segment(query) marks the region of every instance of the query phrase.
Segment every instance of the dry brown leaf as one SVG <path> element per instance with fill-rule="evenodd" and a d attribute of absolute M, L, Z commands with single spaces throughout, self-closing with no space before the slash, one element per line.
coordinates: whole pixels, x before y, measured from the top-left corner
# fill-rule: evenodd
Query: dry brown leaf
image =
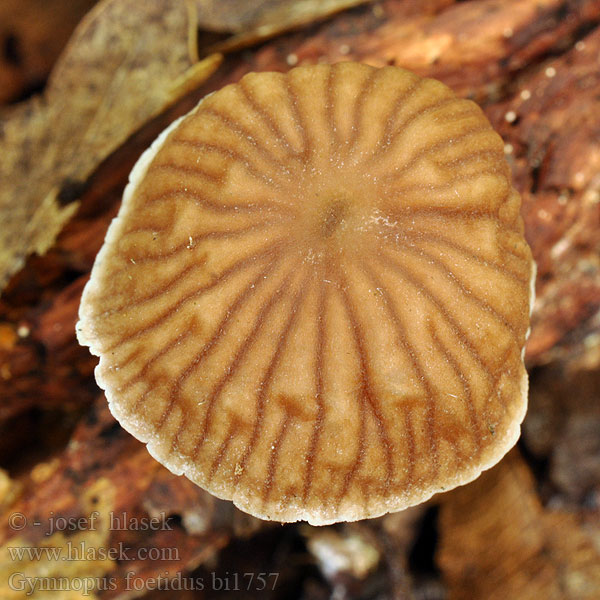
<path fill-rule="evenodd" d="M 517 451 L 513 450 L 497 467 L 485 473 L 473 483 L 447 495 L 440 512 L 441 546 L 437 559 L 449 586 L 449 600 L 504 600 L 508 598 L 523 600 L 594 600 L 600 589 L 600 552 L 574 514 L 544 509 L 536 496 L 533 477 Z"/>
<path fill-rule="evenodd" d="M 322 15 L 328 10 L 344 8 L 352 4 L 358 4 L 357 0 L 303 0 L 196 0 L 198 8 L 199 23 L 202 28 L 223 32 L 241 33 L 268 23 L 284 23 L 297 20 L 299 16 Z"/>
<path fill-rule="evenodd" d="M 97 165 L 124 142 L 137 128 L 209 77 L 221 61 L 220 55 L 211 55 L 202 62 L 193 64 L 189 51 L 189 16 L 186 3 L 179 0 L 151 0 L 141 3 L 134 0 L 103 0 L 80 23 L 52 74 L 45 93 L 5 115 L 0 124 L 0 212 L 4 221 L 0 236 L 0 289 L 21 266 L 29 252 L 43 253 L 53 242 L 63 224 L 74 212 L 76 204 L 72 202 L 61 206 L 73 197 Z"/>
<path fill-rule="evenodd" d="M 334 14 L 372 0 L 198 0 L 198 22 L 201 27 L 218 31 L 230 31 L 236 34 L 212 48 L 216 51 L 223 52 L 237 49 L 267 39 L 290 29 L 324 19 Z"/>

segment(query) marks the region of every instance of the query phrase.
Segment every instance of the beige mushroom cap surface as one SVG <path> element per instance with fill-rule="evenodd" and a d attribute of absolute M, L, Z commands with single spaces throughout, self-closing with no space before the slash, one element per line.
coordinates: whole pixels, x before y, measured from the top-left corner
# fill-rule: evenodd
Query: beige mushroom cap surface
<path fill-rule="evenodd" d="M 476 104 L 456 97 L 447 86 L 396 67 L 377 68 L 350 62 L 296 68 L 287 73 L 253 73 L 209 96 L 159 137 L 134 168 L 119 214 L 112 222 L 81 300 L 78 339 L 101 358 L 95 375 L 121 425 L 142 441 L 157 460 L 220 498 L 231 499 L 241 509 L 264 519 L 321 524 L 372 517 L 421 503 L 436 493 L 469 482 L 500 460 L 518 439 L 527 404 L 527 377 L 522 354 L 528 332 L 534 264 L 523 234 L 519 195 L 512 187 L 502 142 Z"/>

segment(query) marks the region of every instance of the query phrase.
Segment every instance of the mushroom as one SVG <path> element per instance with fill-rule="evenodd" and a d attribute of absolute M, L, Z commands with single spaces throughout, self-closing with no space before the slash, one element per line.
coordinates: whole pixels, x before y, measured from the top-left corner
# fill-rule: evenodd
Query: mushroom
<path fill-rule="evenodd" d="M 77 338 L 101 359 L 95 373 L 114 415 L 163 465 L 259 518 L 322 524 L 373 517 L 421 503 L 434 494 L 468 482 L 499 461 L 516 442 L 526 409 L 528 383 L 523 357 L 533 293 L 534 264 L 523 234 L 519 195 L 512 186 L 502 142 L 476 104 L 456 97 L 447 86 L 396 67 L 375 68 L 352 62 L 295 68 L 287 73 L 251 73 L 202 100 L 193 111 L 170 126 L 141 157 L 132 172 L 118 216 L 113 220 L 82 297 Z"/>

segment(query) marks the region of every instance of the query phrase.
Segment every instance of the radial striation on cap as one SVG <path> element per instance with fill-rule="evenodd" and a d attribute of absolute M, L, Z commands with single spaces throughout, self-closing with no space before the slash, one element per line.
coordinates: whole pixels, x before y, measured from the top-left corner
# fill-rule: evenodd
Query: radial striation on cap
<path fill-rule="evenodd" d="M 166 467 L 257 517 L 282 521 L 309 520 L 313 525 L 372 517 L 426 501 L 431 495 L 470 481 L 497 462 L 516 443 L 526 408 L 527 375 L 522 361 L 532 299 L 533 261 L 524 237 L 519 194 L 512 188 L 502 142 L 476 104 L 456 97 L 447 86 L 394 67 L 378 69 L 353 62 L 295 68 L 288 73 L 253 73 L 211 95 L 161 135 L 135 166 L 118 216 L 111 225 L 82 298 L 77 337 L 101 358 L 95 374 L 117 419 Z"/>

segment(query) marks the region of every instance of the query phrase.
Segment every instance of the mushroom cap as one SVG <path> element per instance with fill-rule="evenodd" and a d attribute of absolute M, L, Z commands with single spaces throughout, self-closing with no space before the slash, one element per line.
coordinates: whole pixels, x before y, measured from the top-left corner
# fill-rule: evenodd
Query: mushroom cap
<path fill-rule="evenodd" d="M 165 466 L 254 516 L 286 522 L 304 520 L 317 524 L 373 517 L 423 502 L 436 493 L 469 482 L 497 462 L 515 444 L 526 409 L 527 376 L 522 359 L 533 295 L 534 263 L 523 233 L 519 195 L 512 187 L 501 140 L 475 103 L 457 98 L 447 86 L 396 67 L 377 68 L 346 62 L 292 69 L 289 73 L 252 73 L 202 100 L 194 110 L 165 130 L 133 169 L 119 214 L 111 224 L 81 300 L 78 338 L 101 358 L 95 374 L 115 417 Z"/>

